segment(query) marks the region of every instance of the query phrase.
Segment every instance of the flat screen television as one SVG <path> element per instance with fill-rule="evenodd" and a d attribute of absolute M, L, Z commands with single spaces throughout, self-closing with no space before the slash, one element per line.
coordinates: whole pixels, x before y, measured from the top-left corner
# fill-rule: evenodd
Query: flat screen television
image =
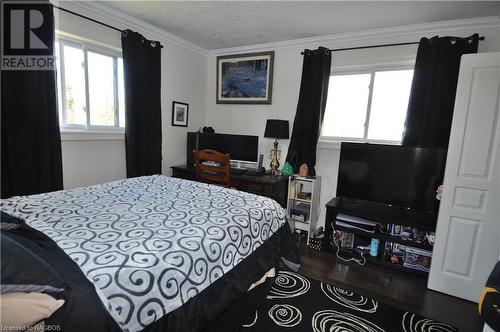
<path fill-rule="evenodd" d="M 341 143 L 341 149 L 337 188 L 337 196 L 346 198 L 376 202 L 390 205 L 436 213 L 438 209 L 438 202 L 435 197 L 437 187 L 442 183 L 445 159 L 445 151 L 441 149 L 362 143 Z"/>
<path fill-rule="evenodd" d="M 258 158 L 258 136 L 246 135 L 224 134 L 216 133 L 216 150 L 230 155 L 231 160 L 243 161 L 250 162 L 257 162 Z"/>
<path fill-rule="evenodd" d="M 187 141 L 186 160 L 188 165 L 194 165 L 193 150 L 213 149 L 230 155 L 231 160 L 235 160 L 249 162 L 257 162 L 258 158 L 258 150 L 259 138 L 258 136 L 246 135 L 224 134 L 220 133 L 214 134 L 187 132 Z"/>

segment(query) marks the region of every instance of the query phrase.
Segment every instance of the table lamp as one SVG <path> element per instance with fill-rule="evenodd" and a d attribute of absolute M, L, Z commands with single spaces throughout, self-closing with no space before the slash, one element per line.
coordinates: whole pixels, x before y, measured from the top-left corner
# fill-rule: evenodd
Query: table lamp
<path fill-rule="evenodd" d="M 270 157 L 271 161 L 270 166 L 273 174 L 278 174 L 278 169 L 280 165 L 279 160 L 281 156 L 281 152 L 278 148 L 278 139 L 289 139 L 289 121 L 285 120 L 272 119 L 268 119 L 266 123 L 264 137 L 273 138 L 275 139 L 274 146 L 270 153 Z"/>

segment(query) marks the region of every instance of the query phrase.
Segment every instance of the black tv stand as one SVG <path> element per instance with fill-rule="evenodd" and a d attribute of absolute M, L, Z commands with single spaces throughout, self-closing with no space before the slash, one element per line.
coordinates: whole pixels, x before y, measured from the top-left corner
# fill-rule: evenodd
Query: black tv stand
<path fill-rule="evenodd" d="M 364 232 L 349 228 L 345 228 L 336 225 L 336 218 L 339 213 L 342 213 L 375 221 L 382 225 L 393 224 L 417 227 L 422 230 L 434 232 L 437 220 L 437 214 L 428 212 L 384 204 L 370 201 L 358 200 L 340 197 L 335 197 L 326 204 L 325 237 L 326 241 L 325 248 L 328 251 L 337 251 L 330 241 L 333 231 L 333 226 L 336 230 L 348 232 L 357 236 L 369 238 L 376 238 L 380 240 L 378 256 L 364 255 L 368 263 L 372 263 L 407 272 L 419 275 L 428 276 L 427 272 L 411 269 L 399 264 L 393 264 L 384 260 L 384 245 L 386 241 L 400 244 L 429 251 L 432 251 L 432 246 L 427 242 L 418 242 L 411 240 L 406 240 L 396 236 L 376 231 L 372 234 L 368 234 Z"/>

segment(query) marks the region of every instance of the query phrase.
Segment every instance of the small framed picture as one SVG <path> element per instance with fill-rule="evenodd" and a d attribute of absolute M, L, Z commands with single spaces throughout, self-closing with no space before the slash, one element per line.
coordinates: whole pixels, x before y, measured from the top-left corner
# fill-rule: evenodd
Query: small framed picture
<path fill-rule="evenodd" d="M 188 125 L 188 119 L 189 105 L 185 103 L 174 101 L 172 103 L 172 121 L 171 125 L 174 126 L 187 127 Z"/>

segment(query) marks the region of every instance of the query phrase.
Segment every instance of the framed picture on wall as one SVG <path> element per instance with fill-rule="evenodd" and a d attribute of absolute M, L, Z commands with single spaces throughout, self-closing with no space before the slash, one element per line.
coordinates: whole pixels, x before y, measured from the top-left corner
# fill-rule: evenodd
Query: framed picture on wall
<path fill-rule="evenodd" d="M 217 57 L 217 73 L 216 102 L 219 104 L 272 104 L 273 71 L 274 55 L 274 51 L 257 53 L 220 56 Z"/>
<path fill-rule="evenodd" d="M 171 125 L 174 126 L 187 127 L 188 125 L 188 120 L 189 104 L 180 102 L 174 101 L 172 103 L 172 121 Z"/>

